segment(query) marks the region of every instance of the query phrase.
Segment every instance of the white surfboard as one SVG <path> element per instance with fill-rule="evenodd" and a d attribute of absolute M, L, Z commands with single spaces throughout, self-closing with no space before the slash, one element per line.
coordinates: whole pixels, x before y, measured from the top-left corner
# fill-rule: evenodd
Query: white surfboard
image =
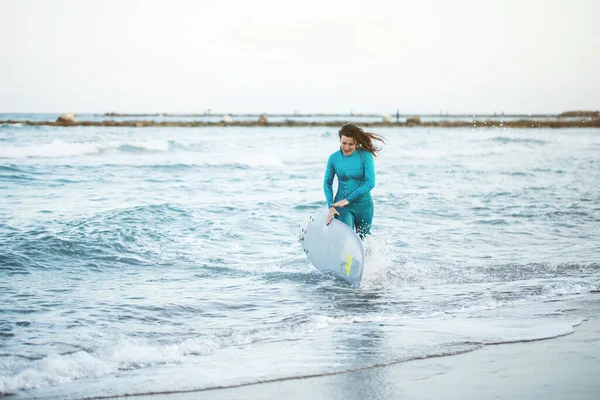
<path fill-rule="evenodd" d="M 337 219 L 333 219 L 329 225 L 325 224 L 327 214 L 319 216 L 308 216 L 302 221 L 300 239 L 304 252 L 315 267 L 322 271 L 329 272 L 353 285 L 359 283 L 362 277 L 363 270 L 364 254 L 362 242 L 353 229 Z"/>

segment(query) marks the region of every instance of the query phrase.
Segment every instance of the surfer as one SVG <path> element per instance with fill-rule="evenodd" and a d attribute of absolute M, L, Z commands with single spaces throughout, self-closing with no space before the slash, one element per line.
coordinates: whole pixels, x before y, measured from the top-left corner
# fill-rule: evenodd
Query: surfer
<path fill-rule="evenodd" d="M 323 187 L 329 211 L 326 222 L 327 226 L 334 217 L 343 222 L 355 230 L 361 239 L 370 234 L 370 230 L 374 212 L 373 203 L 370 192 L 375 187 L 375 177 L 374 158 L 381 149 L 375 146 L 374 141 L 385 143 L 384 137 L 364 131 L 361 127 L 352 123 L 345 123 L 338 132 L 340 143 L 340 149 L 331 155 L 328 160 L 325 174 Z M 332 185 L 335 174 L 338 178 L 338 188 L 334 199 Z"/>

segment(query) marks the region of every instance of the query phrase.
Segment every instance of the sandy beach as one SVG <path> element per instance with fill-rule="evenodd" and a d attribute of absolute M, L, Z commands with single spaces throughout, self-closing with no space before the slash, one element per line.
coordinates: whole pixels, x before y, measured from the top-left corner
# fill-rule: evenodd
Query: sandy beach
<path fill-rule="evenodd" d="M 485 346 L 477 351 L 451 356 L 420 360 L 336 375 L 249 385 L 241 387 L 165 395 L 134 396 L 139 399 L 260 399 L 271 398 L 302 399 L 453 399 L 597 399 L 600 392 L 600 323 L 598 316 L 600 304 L 589 304 L 587 319 L 580 325 L 576 326 L 573 334 L 557 338 L 539 341 Z"/>

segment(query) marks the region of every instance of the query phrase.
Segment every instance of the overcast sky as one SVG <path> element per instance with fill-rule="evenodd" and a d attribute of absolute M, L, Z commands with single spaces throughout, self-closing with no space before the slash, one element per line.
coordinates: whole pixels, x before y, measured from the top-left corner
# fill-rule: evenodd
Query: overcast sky
<path fill-rule="evenodd" d="M 139 0 L 0 0 L 0 112 L 201 112 L 210 108 L 214 112 L 328 112 L 427 113 L 526 113 L 557 112 L 576 109 L 600 109 L 600 0 L 345 0 L 161 1 Z"/>

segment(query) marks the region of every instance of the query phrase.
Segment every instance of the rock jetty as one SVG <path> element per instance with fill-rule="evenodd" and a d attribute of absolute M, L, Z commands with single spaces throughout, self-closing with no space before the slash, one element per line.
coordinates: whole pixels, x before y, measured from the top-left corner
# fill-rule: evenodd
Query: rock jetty
<path fill-rule="evenodd" d="M 76 123 L 75 117 L 73 113 L 65 113 L 56 120 L 56 123 L 60 125 L 72 125 Z"/>
<path fill-rule="evenodd" d="M 295 119 L 282 119 L 282 114 L 274 121 L 269 118 L 266 113 L 262 114 L 256 120 L 256 115 L 246 114 L 236 114 L 233 120 L 233 114 L 221 115 L 220 121 L 201 121 L 177 120 L 178 115 L 171 114 L 173 120 L 155 120 L 147 118 L 157 115 L 165 116 L 165 114 L 138 114 L 139 120 L 118 120 L 120 118 L 134 115 L 110 113 L 102 115 L 105 119 L 112 117 L 116 119 L 86 120 L 77 120 L 73 113 L 65 113 L 55 121 L 3 120 L 0 124 L 11 124 L 80 127 L 85 126 L 108 127 L 216 127 L 220 126 L 263 127 L 309 127 L 314 126 L 337 127 L 342 124 L 339 117 L 331 120 L 323 119 L 324 114 L 312 114 L 302 115 L 308 117 L 320 116 L 319 120 L 311 121 L 303 121 Z M 504 128 L 600 128 L 600 111 L 570 111 L 558 115 L 522 116 L 502 116 L 505 118 L 479 116 L 474 118 L 456 116 L 456 120 L 448 116 L 443 119 L 424 119 L 418 115 L 408 116 L 405 122 L 393 121 L 389 115 L 384 116 L 378 115 L 364 115 L 372 120 L 357 121 L 357 116 L 353 114 L 352 119 L 359 125 L 367 127 L 401 127 L 446 128 L 491 128 L 495 127 Z M 188 117 L 200 117 L 203 115 L 184 115 Z M 372 117 L 380 117 L 379 121 L 373 121 Z"/>

